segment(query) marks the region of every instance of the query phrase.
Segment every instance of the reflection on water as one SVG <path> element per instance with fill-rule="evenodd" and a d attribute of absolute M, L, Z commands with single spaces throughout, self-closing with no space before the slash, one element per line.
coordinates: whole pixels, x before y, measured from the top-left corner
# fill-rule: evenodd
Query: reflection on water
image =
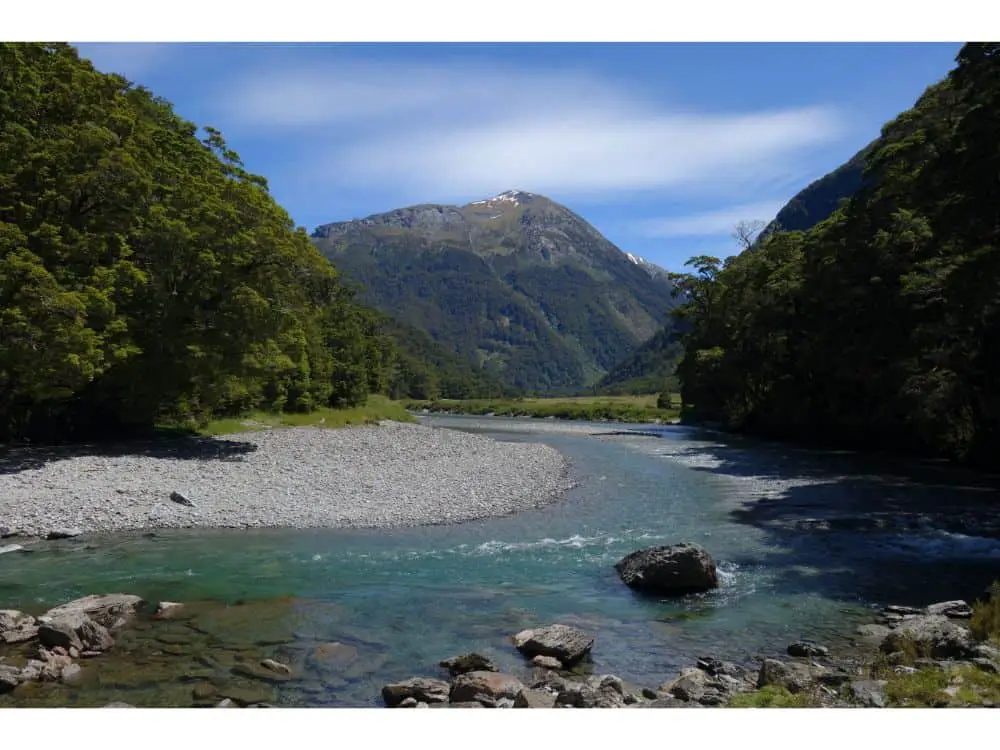
<path fill-rule="evenodd" d="M 509 635 L 524 627 L 559 621 L 595 630 L 594 669 L 655 686 L 702 654 L 737 659 L 781 651 L 792 640 L 810 638 L 841 647 L 873 605 L 890 601 L 915 604 L 977 594 L 1000 570 L 1000 543 L 986 533 L 970 534 L 972 526 L 989 530 L 996 514 L 995 489 L 981 483 L 927 481 L 858 468 L 854 457 L 797 451 L 700 434 L 683 428 L 661 428 L 662 437 L 608 436 L 608 425 L 562 424 L 440 416 L 429 423 L 486 433 L 503 440 L 543 440 L 570 456 L 579 485 L 563 499 L 541 510 L 455 526 L 383 531 L 181 531 L 51 543 L 0 557 L 0 606 L 37 611 L 85 593 L 126 590 L 146 598 L 193 602 L 179 621 L 145 622 L 120 638 L 116 653 L 86 663 L 84 684 L 75 687 L 43 686 L 0 697 L 0 704 L 88 704 L 124 700 L 140 705 L 190 705 L 228 697 L 290 705 L 374 705 L 383 683 L 417 674 L 436 675 L 438 660 L 473 648 L 491 657 L 505 670 L 524 675 L 525 666 L 509 643 Z M 612 564 L 634 548 L 686 540 L 703 543 L 720 563 L 720 590 L 667 603 L 636 595 L 619 582 Z M 289 681 L 258 672 L 263 657 L 291 664 L 297 677 Z M 958 508 L 967 521 L 957 530 L 946 508 Z"/>

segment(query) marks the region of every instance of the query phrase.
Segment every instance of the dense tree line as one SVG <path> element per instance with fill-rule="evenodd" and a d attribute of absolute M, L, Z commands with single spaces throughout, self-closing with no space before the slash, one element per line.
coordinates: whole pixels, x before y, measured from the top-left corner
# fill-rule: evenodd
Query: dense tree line
<path fill-rule="evenodd" d="M 168 102 L 116 75 L 101 74 L 66 44 L 1 44 L 0 49 L 0 439 L 62 439 L 203 420 L 212 415 L 259 409 L 300 411 L 358 404 L 370 393 L 410 388 L 384 317 L 356 303 L 335 270 L 270 195 L 265 179 L 249 173 L 215 128 L 199 128 L 177 116 Z"/>
<path fill-rule="evenodd" d="M 865 156 L 865 172 L 858 191 L 827 219 L 806 232 L 775 231 L 749 249 L 724 261 L 706 256 L 690 260 L 694 272 L 678 277 L 686 302 L 676 313 L 692 327 L 678 371 L 688 416 L 765 434 L 907 450 L 993 468 L 1000 453 L 1000 45 L 993 43 L 965 44 L 950 75 L 924 93 L 915 106 L 888 124 Z"/>

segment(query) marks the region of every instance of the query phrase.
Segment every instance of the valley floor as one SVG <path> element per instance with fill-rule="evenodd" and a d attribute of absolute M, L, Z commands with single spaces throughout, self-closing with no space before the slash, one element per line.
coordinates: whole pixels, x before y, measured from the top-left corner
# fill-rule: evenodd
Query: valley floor
<path fill-rule="evenodd" d="M 179 438 L 120 446 L 14 449 L 0 455 L 0 531 L 31 537 L 61 536 L 137 529 L 205 527 L 386 527 L 449 523 L 512 513 L 548 503 L 569 487 L 567 461 L 553 448 L 538 444 L 500 442 L 484 437 L 412 424 L 385 422 L 378 425 L 336 430 L 313 428 L 270 429 L 225 437 Z"/>

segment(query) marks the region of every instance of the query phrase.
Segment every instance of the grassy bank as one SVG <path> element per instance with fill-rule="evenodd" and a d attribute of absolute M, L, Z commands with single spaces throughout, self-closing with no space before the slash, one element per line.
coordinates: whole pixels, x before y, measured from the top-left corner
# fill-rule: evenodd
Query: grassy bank
<path fill-rule="evenodd" d="M 201 435 L 212 436 L 287 427 L 317 426 L 331 428 L 371 424 L 384 420 L 404 422 L 413 422 L 417 421 L 407 412 L 403 404 L 379 395 L 371 395 L 365 404 L 354 408 L 338 409 L 326 408 L 307 413 L 276 413 L 255 412 L 242 416 L 213 420 L 198 431 Z"/>
<path fill-rule="evenodd" d="M 568 420 L 601 421 L 605 420 L 628 423 L 676 422 L 680 412 L 676 406 L 669 409 L 657 408 L 657 394 L 638 396 L 593 396 L 541 398 L 470 400 L 455 400 L 445 399 L 430 401 L 405 401 L 406 408 L 415 411 L 426 410 L 433 413 L 441 413 L 514 417 L 554 418 Z"/>

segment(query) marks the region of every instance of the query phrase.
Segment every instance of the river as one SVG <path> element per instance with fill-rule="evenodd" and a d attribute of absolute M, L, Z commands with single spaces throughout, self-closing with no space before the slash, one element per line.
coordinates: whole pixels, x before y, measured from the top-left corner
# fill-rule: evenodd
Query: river
<path fill-rule="evenodd" d="M 509 643 L 509 635 L 525 627 L 562 622 L 595 631 L 594 671 L 614 674 L 640 685 L 656 686 L 704 654 L 737 661 L 782 652 L 788 643 L 805 638 L 847 650 L 857 623 L 870 621 L 872 608 L 887 603 L 915 604 L 977 595 L 1000 571 L 998 494 L 995 482 L 946 471 L 917 472 L 884 466 L 846 454 L 800 450 L 677 427 L 655 428 L 436 415 L 422 420 L 429 425 L 477 432 L 502 440 L 543 441 L 563 452 L 572 462 L 576 487 L 552 506 L 508 517 L 456 525 L 387 531 L 174 531 L 47 543 L 29 552 L 0 556 L 0 605 L 35 612 L 87 593 L 120 591 L 191 604 L 187 621 L 146 623 L 120 637 L 117 651 L 90 663 L 80 686 L 42 685 L 0 697 L 3 705 L 99 705 L 117 699 L 140 705 L 191 705 L 193 691 L 224 696 L 229 681 L 280 706 L 378 706 L 381 685 L 415 675 L 436 676 L 438 660 L 473 649 L 489 656 L 505 670 L 524 676 L 525 664 Z M 634 594 L 619 581 L 612 565 L 632 549 L 682 541 L 700 542 L 719 562 L 719 590 L 668 602 Z M 238 668 L 269 656 L 291 662 L 301 678 L 263 688 Z M 652 430 L 656 436 L 607 433 Z"/>

